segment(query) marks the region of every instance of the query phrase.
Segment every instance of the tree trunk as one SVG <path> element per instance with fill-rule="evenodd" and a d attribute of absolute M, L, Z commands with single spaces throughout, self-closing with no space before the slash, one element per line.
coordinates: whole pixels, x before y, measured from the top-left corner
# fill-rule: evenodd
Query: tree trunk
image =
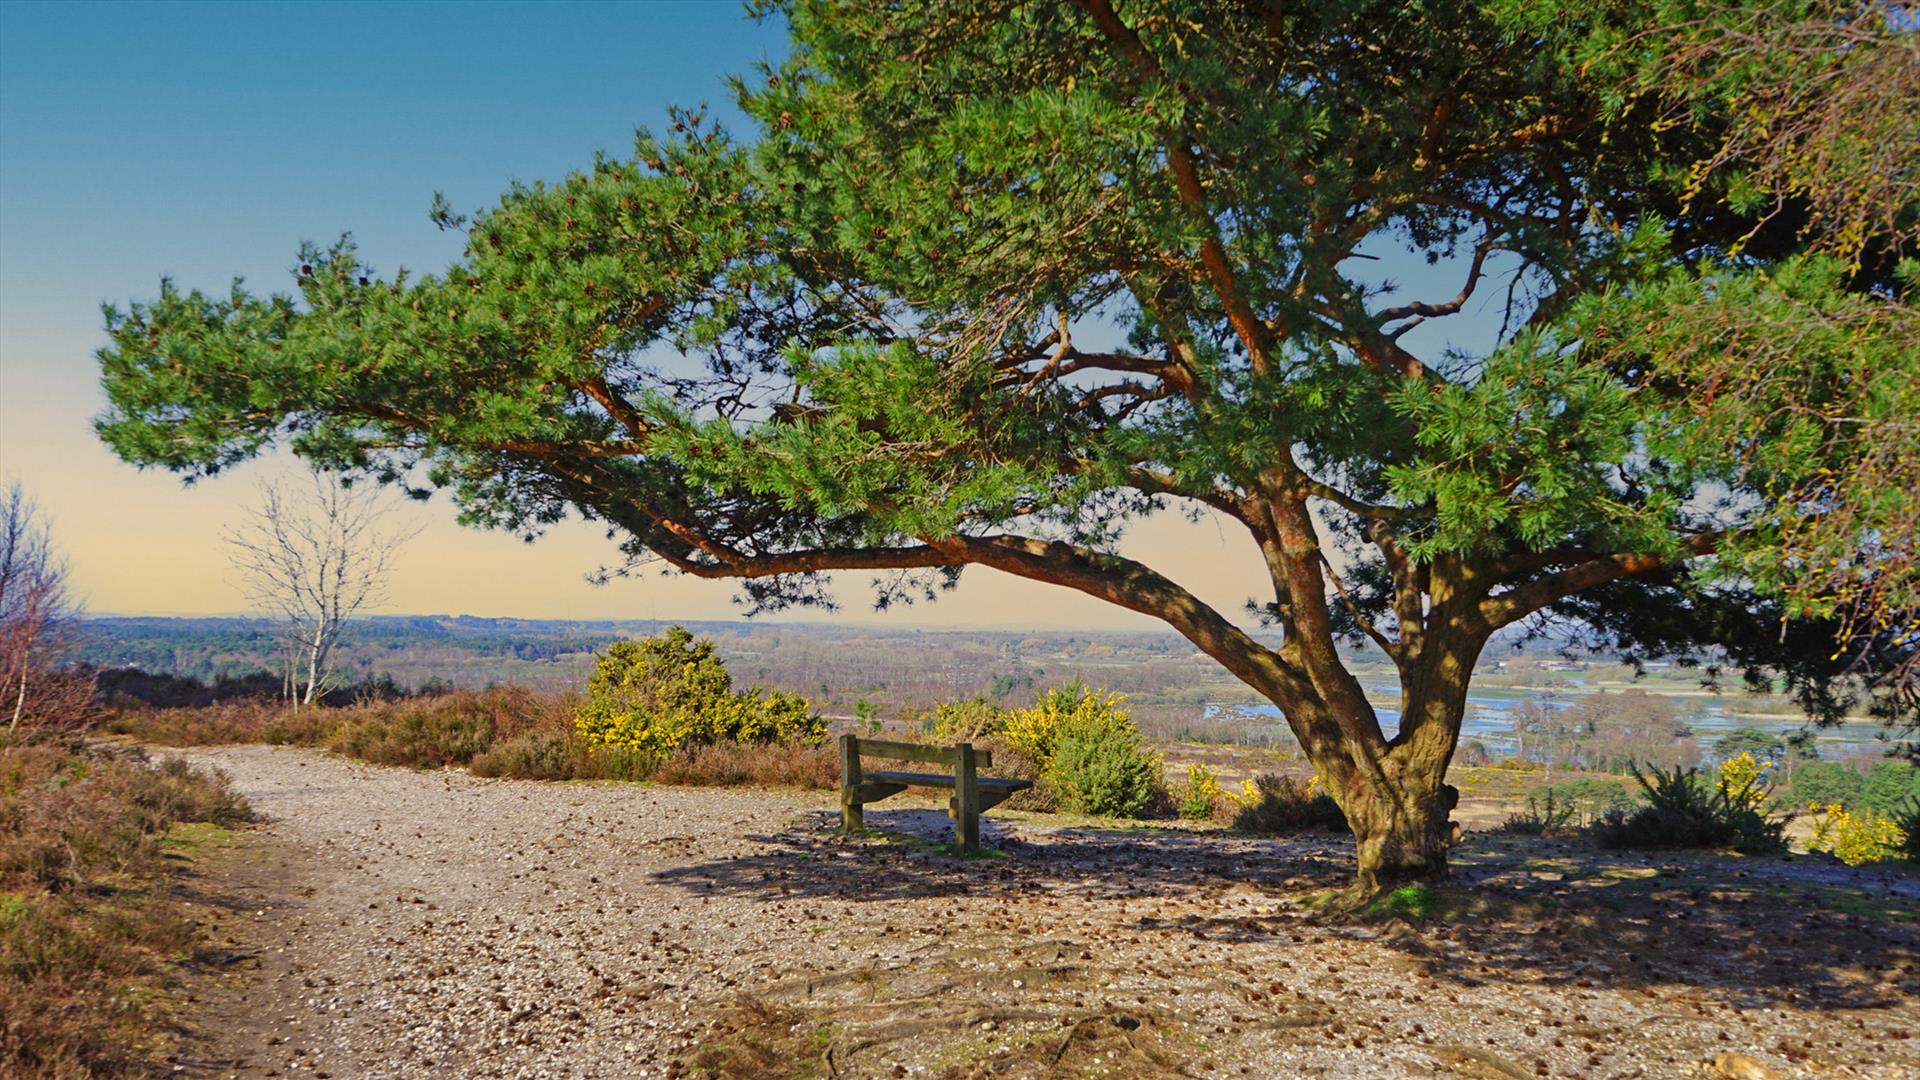
<path fill-rule="evenodd" d="M 1458 800 L 1458 790 L 1444 783 L 1439 775 L 1416 775 L 1383 782 L 1377 779 L 1350 786 L 1342 806 L 1355 835 L 1357 871 L 1350 897 L 1358 904 L 1405 885 L 1443 883 L 1449 876 L 1446 852 L 1457 840 L 1458 830 L 1449 817 Z"/>
<path fill-rule="evenodd" d="M 314 640 L 308 646 L 306 687 L 302 704 L 313 705 L 319 679 L 319 670 L 323 645 L 324 628 L 316 632 Z"/>

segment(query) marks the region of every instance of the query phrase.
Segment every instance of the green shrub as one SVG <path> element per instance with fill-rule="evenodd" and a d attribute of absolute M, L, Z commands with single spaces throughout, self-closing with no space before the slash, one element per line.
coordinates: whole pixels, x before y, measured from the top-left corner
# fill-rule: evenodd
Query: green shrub
<path fill-rule="evenodd" d="M 1085 813 L 1119 817 L 1139 816 L 1153 802 L 1161 787 L 1162 767 L 1158 755 L 1145 748 L 1135 725 L 1118 705 L 1118 696 L 1101 697 L 1077 687 L 1072 706 L 1049 717 L 1048 755 L 1042 768 L 1062 807 Z M 1015 745 L 1026 752 L 1027 747 L 1016 740 Z"/>
<path fill-rule="evenodd" d="M 1832 855 L 1850 866 L 1905 857 L 1908 836 L 1901 823 L 1865 808 L 1853 812 L 1836 804 L 1825 807 L 1813 807 L 1813 834 L 1808 843 L 1808 851 Z"/>
<path fill-rule="evenodd" d="M 1894 817 L 1910 803 L 1920 799 L 1920 769 L 1908 761 L 1882 760 L 1874 763 L 1864 779 L 1861 796 L 1861 805 L 1885 817 Z"/>
<path fill-rule="evenodd" d="M 1348 825 L 1342 811 L 1331 796 L 1317 790 L 1317 782 L 1303 781 L 1287 775 L 1270 773 L 1257 776 L 1245 782 L 1241 793 L 1228 795 L 1236 805 L 1232 826 L 1237 831 L 1260 835 L 1282 835 L 1312 830 L 1347 831 Z"/>
<path fill-rule="evenodd" d="M 1856 769 L 1841 763 L 1816 761 L 1800 765 L 1786 794 L 1777 800 L 1783 808 L 1802 809 L 1814 805 L 1826 806 L 1839 805 L 1850 809 L 1859 806 L 1864 786 L 1864 778 Z"/>
<path fill-rule="evenodd" d="M 1750 854 L 1784 852 L 1786 818 L 1769 817 L 1760 806 L 1763 794 L 1747 780 L 1738 786 L 1725 786 L 1708 781 L 1694 768 L 1663 771 L 1655 767 L 1649 776 L 1634 767 L 1633 774 L 1643 788 L 1644 805 L 1631 810 L 1617 808 L 1607 813 L 1594 825 L 1599 846 L 1611 849 L 1644 849 L 1723 848 Z"/>
<path fill-rule="evenodd" d="M 979 743 L 1004 733 L 1008 712 L 979 696 L 965 699 L 943 702 L 922 717 L 922 728 L 934 741 L 945 744 L 964 742 Z"/>
<path fill-rule="evenodd" d="M 749 743 L 799 739 L 816 742 L 825 731 L 824 719 L 810 713 L 806 699 L 785 691 L 733 693 L 731 679 L 710 641 L 693 638 L 683 627 L 672 627 L 664 634 L 644 641 L 614 643 L 599 659 L 589 683 L 588 697 L 575 715 L 579 733 L 593 744 L 624 747 L 663 758 L 683 746 L 709 745 L 726 741 Z"/>
<path fill-rule="evenodd" d="M 1100 693 L 1077 681 L 1045 692 L 1028 708 L 1008 711 L 1001 722 L 1001 735 L 1044 770 L 1050 766 L 1055 750 L 1064 732 L 1071 728 L 1090 726 L 1122 725 L 1132 732 L 1132 725 L 1123 707 L 1125 696 L 1115 693 Z"/>

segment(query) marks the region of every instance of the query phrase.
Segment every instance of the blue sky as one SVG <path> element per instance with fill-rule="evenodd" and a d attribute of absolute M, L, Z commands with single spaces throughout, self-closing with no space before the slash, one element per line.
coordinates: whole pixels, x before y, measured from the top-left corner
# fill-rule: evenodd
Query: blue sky
<path fill-rule="evenodd" d="M 377 259 L 439 264 L 458 254 L 458 238 L 436 233 L 424 216 L 433 191 L 444 189 L 457 207 L 489 202 L 508 180 L 550 177 L 586 163 L 595 149 L 625 150 L 635 125 L 657 121 L 669 103 L 708 100 L 730 112 L 723 74 L 784 52 L 783 28 L 746 20 L 736 3 L 617 4 L 5 4 L 0 9 L 0 234 L 7 248 L 0 284 L 5 303 L 43 310 L 152 290 L 159 274 L 215 285 L 236 271 L 277 287 L 300 238 L 327 239 L 350 228 Z"/>
<path fill-rule="evenodd" d="M 292 472 L 280 456 L 189 489 L 165 473 L 142 473 L 114 459 L 92 436 L 88 422 L 101 406 L 92 352 L 102 343 L 99 303 L 152 297 L 163 274 L 186 286 L 220 290 L 237 274 L 259 290 L 287 289 L 297 244 L 353 232 L 374 267 L 439 269 L 459 254 L 461 237 L 434 229 L 426 213 L 436 190 L 463 211 L 491 203 L 510 181 L 552 178 L 589 163 L 596 149 L 625 153 L 636 125 L 660 123 L 668 105 L 710 103 L 724 119 L 734 115 L 723 77 L 785 54 L 784 27 L 750 20 L 736 3 L 31 3 L 0 3 L 0 480 L 20 480 L 51 515 L 82 594 L 95 610 L 156 613 L 230 613 L 243 605 L 220 538 L 266 477 Z M 543 617 L 729 617 L 730 585 L 649 577 L 594 589 L 582 575 L 616 557 L 611 543 L 586 525 L 563 526 L 531 549 L 508 536 L 459 529 L 445 500 L 400 511 L 423 530 L 403 553 L 387 610 Z M 1080 595 L 975 570 L 957 596 L 888 619 L 978 625 L 1139 626 L 1139 619 Z M 1245 538 L 1169 516 L 1142 526 L 1128 551 L 1167 569 L 1224 611 L 1237 614 L 1264 574 Z M 1458 287 L 1457 269 L 1407 267 L 1428 294 L 1447 297 Z M 864 615 L 860 578 L 841 588 L 851 616 Z"/>

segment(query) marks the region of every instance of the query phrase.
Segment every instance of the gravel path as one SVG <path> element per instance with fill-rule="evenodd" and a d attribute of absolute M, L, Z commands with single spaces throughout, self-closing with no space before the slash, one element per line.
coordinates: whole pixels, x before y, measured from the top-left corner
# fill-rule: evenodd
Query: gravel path
<path fill-rule="evenodd" d="M 1632 861 L 1537 843 L 1522 856 L 1496 845 L 1470 847 L 1462 874 L 1480 893 L 1527 912 L 1420 925 L 1323 923 L 1300 914 L 1285 897 L 1342 881 L 1346 852 L 1334 841 L 1268 842 L 1170 832 L 1117 832 L 990 816 L 987 840 L 1005 856 L 960 861 L 911 838 L 940 836 L 945 815 L 896 800 L 869 810 L 869 823 L 896 837 L 839 839 L 827 795 L 768 791 L 529 783 L 371 767 L 305 751 L 238 746 L 178 753 L 226 770 L 269 823 L 225 858 L 206 860 L 195 884 L 233 964 L 193 985 L 204 1019 L 186 1068 L 201 1075 L 374 1077 L 977 1076 L 1683 1077 L 1719 1075 L 1704 1063 L 1735 1050 L 1786 1077 L 1920 1077 L 1920 936 L 1911 920 L 1913 879 L 1839 872 L 1848 910 L 1818 910 L 1769 875 L 1802 863 Z"/>

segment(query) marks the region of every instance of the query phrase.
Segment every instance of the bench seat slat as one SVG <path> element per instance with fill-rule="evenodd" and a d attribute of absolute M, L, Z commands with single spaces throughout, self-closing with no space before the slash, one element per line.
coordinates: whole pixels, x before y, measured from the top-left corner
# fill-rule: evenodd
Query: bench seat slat
<path fill-rule="evenodd" d="M 955 777 L 935 774 L 889 771 L 862 772 L 863 780 L 912 786 L 954 788 L 956 781 Z M 1006 790 L 1010 792 L 1024 790 L 1033 786 L 1033 782 L 1029 780 L 987 777 L 976 777 L 976 786 L 982 789 Z"/>
<path fill-rule="evenodd" d="M 861 738 L 857 740 L 858 755 L 886 758 L 896 760 L 926 762 L 953 766 L 958 764 L 958 750 L 954 747 L 945 747 L 896 741 Z M 992 756 L 990 750 L 983 748 L 974 748 L 974 755 L 977 766 L 982 768 L 991 767 Z"/>

